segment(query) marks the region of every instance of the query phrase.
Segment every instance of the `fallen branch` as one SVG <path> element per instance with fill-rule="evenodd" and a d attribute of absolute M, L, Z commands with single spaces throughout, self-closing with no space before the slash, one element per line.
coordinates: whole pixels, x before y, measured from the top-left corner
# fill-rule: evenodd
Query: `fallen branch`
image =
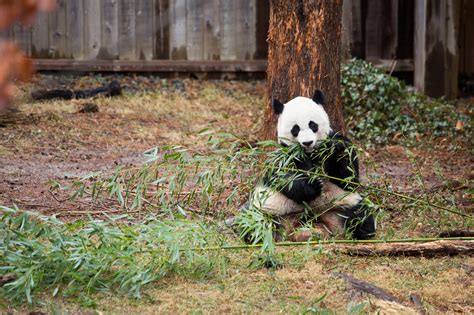
<path fill-rule="evenodd" d="M 421 256 L 428 257 L 454 255 L 474 255 L 474 241 L 439 240 L 437 241 L 422 243 L 397 243 L 375 244 L 371 245 L 365 244 L 350 245 L 352 246 L 342 245 L 337 247 L 337 250 L 345 254 L 357 256 Z"/>
<path fill-rule="evenodd" d="M 96 89 L 75 90 L 65 89 L 43 90 L 38 90 L 31 93 L 33 100 L 48 100 L 57 98 L 69 100 L 74 99 L 79 99 L 90 98 L 98 95 L 109 96 L 115 96 L 121 94 L 121 86 L 117 81 L 113 81 Z"/>
<path fill-rule="evenodd" d="M 355 289 L 362 292 L 370 294 L 380 299 L 392 302 L 396 302 L 400 304 L 404 304 L 392 295 L 383 289 L 370 283 L 355 278 L 347 273 L 336 272 L 331 275 L 344 279 L 348 283 Z"/>
<path fill-rule="evenodd" d="M 415 307 L 418 311 L 420 315 L 424 315 L 427 313 L 426 310 L 423 305 L 421 299 L 417 294 L 413 293 L 414 294 L 410 294 L 410 299 L 415 306 Z"/>
<path fill-rule="evenodd" d="M 443 231 L 439 233 L 438 237 L 443 237 L 441 238 L 448 237 L 474 237 L 474 230 L 467 229 L 469 230 L 457 230 Z"/>
<path fill-rule="evenodd" d="M 355 278 L 349 274 L 340 272 L 332 273 L 332 275 L 343 279 L 355 290 L 364 293 L 371 294 L 379 300 L 377 300 L 370 302 L 376 306 L 376 307 L 386 311 L 386 313 L 408 314 L 412 314 L 414 310 L 411 308 L 405 305 L 405 303 L 383 289 L 375 285 L 365 281 Z"/>

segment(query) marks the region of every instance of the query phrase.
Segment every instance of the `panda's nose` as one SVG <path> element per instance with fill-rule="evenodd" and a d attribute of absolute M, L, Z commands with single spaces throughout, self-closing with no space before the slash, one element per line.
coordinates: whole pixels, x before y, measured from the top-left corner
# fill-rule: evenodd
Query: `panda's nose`
<path fill-rule="evenodd" d="M 303 142 L 303 145 L 308 147 L 314 142 L 312 141 L 306 141 L 308 142 Z"/>

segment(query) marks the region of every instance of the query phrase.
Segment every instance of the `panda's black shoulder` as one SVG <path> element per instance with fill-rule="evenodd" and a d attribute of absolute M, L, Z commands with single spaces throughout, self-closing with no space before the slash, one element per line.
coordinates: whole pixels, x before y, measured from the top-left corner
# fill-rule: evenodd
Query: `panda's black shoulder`
<path fill-rule="evenodd" d="M 331 141 L 347 144 L 352 145 L 352 141 L 347 137 L 343 135 L 339 132 L 334 132 L 336 131 L 331 130 L 328 135 L 328 136 Z"/>

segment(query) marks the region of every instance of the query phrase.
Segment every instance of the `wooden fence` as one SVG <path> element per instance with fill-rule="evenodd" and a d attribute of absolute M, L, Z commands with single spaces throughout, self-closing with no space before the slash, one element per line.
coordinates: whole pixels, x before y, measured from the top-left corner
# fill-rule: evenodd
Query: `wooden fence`
<path fill-rule="evenodd" d="M 133 71 L 142 63 L 149 66 L 166 65 L 166 63 L 145 63 L 152 60 L 223 61 L 247 61 L 265 59 L 267 47 L 265 39 L 268 26 L 268 0 L 74 0 L 58 0 L 57 10 L 50 13 L 40 13 L 31 27 L 19 24 L 4 32 L 4 36 L 13 37 L 29 55 L 38 60 L 44 69 L 50 64 L 54 68 L 72 66 L 86 68 L 87 63 L 80 61 L 125 61 L 116 63 L 96 62 L 90 63 L 92 70 L 107 68 L 108 63 L 110 70 L 124 70 L 124 65 L 128 64 Z M 212 62 L 202 68 L 204 70 L 217 66 Z M 180 62 L 168 63 L 168 68 L 174 64 L 178 66 L 187 64 Z M 232 63 L 223 63 L 223 70 L 229 69 Z M 131 63 L 126 61 L 138 61 L 141 63 Z M 243 69 L 251 70 L 251 66 Z"/>
<path fill-rule="evenodd" d="M 152 71 L 167 72 L 183 71 L 188 72 L 264 72 L 266 67 L 268 17 L 269 0 L 58 0 L 57 11 L 50 13 L 41 13 L 32 26 L 16 25 L 2 34 L 18 41 L 25 51 L 34 58 L 38 68 L 46 70 Z M 407 79 L 414 81 L 418 88 L 431 94 L 451 94 L 457 83 L 458 68 L 464 74 L 474 74 L 474 20 L 470 18 L 474 13 L 474 0 L 343 0 L 343 39 L 349 55 L 366 59 L 389 71 L 408 73 Z M 437 76 L 440 82 L 433 84 Z"/>

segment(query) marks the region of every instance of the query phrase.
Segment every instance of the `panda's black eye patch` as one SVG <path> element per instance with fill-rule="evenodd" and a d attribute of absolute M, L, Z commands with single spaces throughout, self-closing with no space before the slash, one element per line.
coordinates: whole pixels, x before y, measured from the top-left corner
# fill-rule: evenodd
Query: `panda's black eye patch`
<path fill-rule="evenodd" d="M 297 137 L 299 133 L 300 129 L 300 127 L 296 124 L 292 127 L 291 131 L 291 135 L 292 133 L 293 137 Z"/>
<path fill-rule="evenodd" d="M 314 123 L 316 122 L 310 121 L 309 123 L 309 127 L 315 134 L 318 130 L 318 124 Z"/>

